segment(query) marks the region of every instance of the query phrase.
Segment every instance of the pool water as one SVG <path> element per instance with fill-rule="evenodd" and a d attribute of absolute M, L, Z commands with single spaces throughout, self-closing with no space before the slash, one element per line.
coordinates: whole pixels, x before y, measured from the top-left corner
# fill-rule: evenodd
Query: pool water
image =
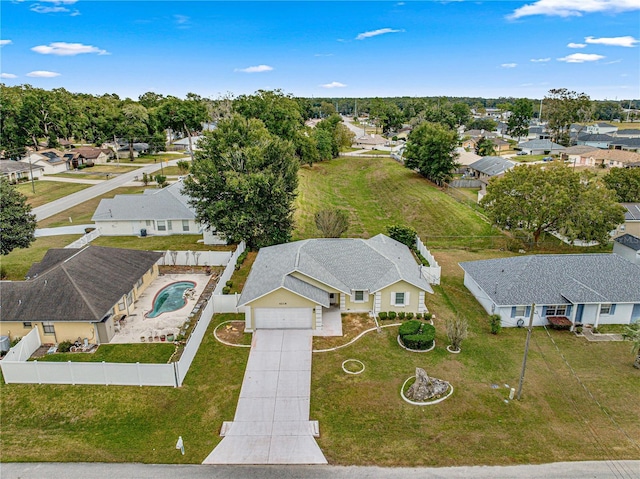
<path fill-rule="evenodd" d="M 190 281 L 183 281 L 170 284 L 159 291 L 156 296 L 153 303 L 153 309 L 146 314 L 145 316 L 149 318 L 155 318 L 163 313 L 177 310 L 181 308 L 186 304 L 186 300 L 184 297 L 184 292 L 195 287 L 197 283 Z"/>

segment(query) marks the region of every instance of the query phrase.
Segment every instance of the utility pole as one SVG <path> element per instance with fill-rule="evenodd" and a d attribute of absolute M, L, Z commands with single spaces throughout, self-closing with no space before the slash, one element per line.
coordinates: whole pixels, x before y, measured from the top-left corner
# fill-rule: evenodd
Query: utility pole
<path fill-rule="evenodd" d="M 523 384 L 528 353 L 531 334 L 532 332 L 532 326 L 535 308 L 535 302 L 531 306 L 530 318 L 529 319 L 528 331 L 526 341 L 522 367 L 517 395 L 517 399 L 519 400 L 521 399 L 521 395 Z"/>

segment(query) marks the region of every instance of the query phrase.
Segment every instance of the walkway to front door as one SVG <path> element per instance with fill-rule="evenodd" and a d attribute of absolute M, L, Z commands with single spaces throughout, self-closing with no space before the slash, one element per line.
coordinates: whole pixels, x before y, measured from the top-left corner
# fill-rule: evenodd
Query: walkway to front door
<path fill-rule="evenodd" d="M 313 437 L 318 435 L 318 422 L 309 420 L 312 343 L 312 330 L 255 330 L 254 336 L 237 407 L 233 422 L 224 422 L 221 433 L 225 437 L 203 462 L 203 464 L 324 464 L 328 463 Z"/>

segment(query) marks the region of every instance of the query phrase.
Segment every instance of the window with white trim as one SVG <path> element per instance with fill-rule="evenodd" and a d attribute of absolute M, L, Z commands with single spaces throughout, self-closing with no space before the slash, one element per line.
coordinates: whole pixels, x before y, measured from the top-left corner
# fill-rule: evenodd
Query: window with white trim
<path fill-rule="evenodd" d="M 358 290 L 354 292 L 354 302 L 364 302 L 365 300 L 364 298 L 365 292 L 360 290 Z"/>
<path fill-rule="evenodd" d="M 526 314 L 526 306 L 516 306 L 515 309 L 515 316 L 525 316 Z"/>
<path fill-rule="evenodd" d="M 160 231 L 166 231 L 166 229 L 167 229 L 165 220 L 157 220 L 157 230 Z"/>
<path fill-rule="evenodd" d="M 118 304 L 118 310 L 121 311 L 125 309 L 126 305 L 125 306 L 125 301 L 124 297 L 123 297 Z"/>
<path fill-rule="evenodd" d="M 607 315 L 611 314 L 611 304 L 601 304 L 600 307 L 600 314 L 603 315 Z"/>
<path fill-rule="evenodd" d="M 43 322 L 42 325 L 44 334 L 55 334 L 55 332 L 54 323 L 50 322 Z"/>
<path fill-rule="evenodd" d="M 190 230 L 189 225 L 189 220 L 182 220 L 182 228 L 183 232 L 187 232 Z"/>
<path fill-rule="evenodd" d="M 405 293 L 403 292 L 397 292 L 395 293 L 394 304 L 397 306 L 404 306 L 405 304 Z"/>
<path fill-rule="evenodd" d="M 23 322 L 23 328 L 30 328 L 32 327 L 32 323 L 30 322 Z"/>
<path fill-rule="evenodd" d="M 547 306 L 546 312 L 546 316 L 564 316 L 566 315 L 567 305 L 553 305 L 551 306 Z"/>

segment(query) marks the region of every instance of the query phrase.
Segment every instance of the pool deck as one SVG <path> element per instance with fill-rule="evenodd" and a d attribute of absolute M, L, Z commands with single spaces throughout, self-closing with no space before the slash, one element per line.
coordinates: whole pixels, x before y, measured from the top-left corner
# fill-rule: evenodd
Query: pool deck
<path fill-rule="evenodd" d="M 110 342 L 111 343 L 140 343 L 143 335 L 147 343 L 149 337 L 172 334 L 177 336 L 183 323 L 185 322 L 211 278 L 210 275 L 190 273 L 192 274 L 168 274 L 162 275 L 152 282 L 134 304 L 134 308 Z M 145 314 L 153 309 L 153 301 L 159 291 L 170 284 L 181 281 L 192 281 L 196 283 L 195 292 L 192 299 L 188 299 L 185 305 L 177 310 L 163 313 L 154 318 L 146 318 Z"/>

